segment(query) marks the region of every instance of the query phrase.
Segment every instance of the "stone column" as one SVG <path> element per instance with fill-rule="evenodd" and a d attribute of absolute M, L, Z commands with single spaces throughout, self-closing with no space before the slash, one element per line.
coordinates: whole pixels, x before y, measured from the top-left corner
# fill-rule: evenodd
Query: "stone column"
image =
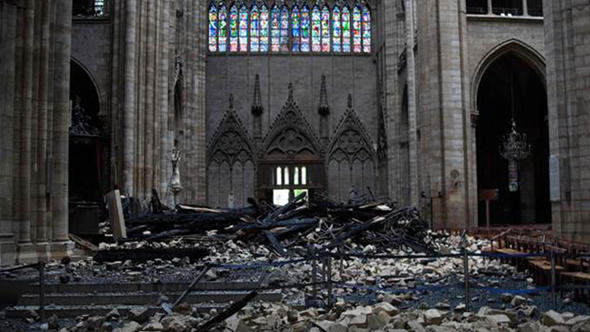
<path fill-rule="evenodd" d="M 39 73 L 38 90 L 38 102 L 37 151 L 36 161 L 38 170 L 37 175 L 37 182 L 35 190 L 37 215 L 37 230 L 36 239 L 39 259 L 47 260 L 49 256 L 49 246 L 47 240 L 48 212 L 47 207 L 49 202 L 49 198 L 47 192 L 46 178 L 48 166 L 47 162 L 48 112 L 48 96 L 50 92 L 48 90 L 49 72 L 50 36 L 51 2 L 43 0 L 41 8 L 41 41 Z"/>
<path fill-rule="evenodd" d="M 169 85 L 169 37 L 170 15 L 170 0 L 162 0 L 157 2 L 162 8 L 159 36 L 158 50 L 160 50 L 159 61 L 159 76 L 159 97 L 157 98 L 160 102 L 157 112 L 160 116 L 158 121 L 160 128 L 158 140 L 159 144 L 158 162 L 160 171 L 159 174 L 159 189 L 161 194 L 165 193 L 167 189 L 168 177 L 167 173 L 168 165 L 168 154 L 170 144 L 168 139 L 168 135 Z"/>
<path fill-rule="evenodd" d="M 5 2 L 0 2 L 0 39 L 1 43 L 0 50 L 4 56 L 0 64 L 0 88 L 2 92 L 0 102 L 0 221 L 0 265 L 10 264 L 14 262 L 15 248 L 13 227 L 14 213 L 13 205 L 14 191 L 13 183 L 14 173 L 14 145 L 15 121 L 15 105 L 14 101 L 16 85 L 15 72 L 16 60 L 16 32 L 17 10 L 16 6 Z"/>
<path fill-rule="evenodd" d="M 410 204 L 413 206 L 418 206 L 420 197 L 419 188 L 418 165 L 418 148 L 416 102 L 416 81 L 414 43 L 415 43 L 414 26 L 414 0 L 406 0 L 405 8 L 406 32 L 407 70 L 408 101 L 409 145 L 410 187 Z"/>
<path fill-rule="evenodd" d="M 145 110 L 145 119 L 143 143 L 144 153 L 144 186 L 142 194 L 148 197 L 151 189 L 154 185 L 153 169 L 154 165 L 153 151 L 155 131 L 154 130 L 155 125 L 154 120 L 155 98 L 155 69 L 156 55 L 155 44 L 157 40 L 156 35 L 157 31 L 156 22 L 157 8 L 154 0 L 148 0 L 146 4 L 147 6 L 147 23 L 146 27 L 147 31 L 146 49 L 147 55 L 146 63 Z"/>
<path fill-rule="evenodd" d="M 492 0 L 487 0 L 487 5 L 488 13 L 486 14 L 491 15 L 493 14 L 493 9 Z"/>
<path fill-rule="evenodd" d="M 25 4 L 23 26 L 22 79 L 20 88 L 21 98 L 20 106 L 22 107 L 20 114 L 21 118 L 20 133 L 19 137 L 20 141 L 20 162 L 19 169 L 20 173 L 19 194 L 19 206 L 20 212 L 17 263 L 36 261 L 36 250 L 31 242 L 31 236 L 30 232 L 31 226 L 31 166 L 32 160 L 31 151 L 32 143 L 31 139 L 32 113 L 32 96 L 33 64 L 34 14 L 35 0 L 27 0 Z"/>
<path fill-rule="evenodd" d="M 135 137 L 135 121 L 136 103 L 135 99 L 136 75 L 135 65 L 136 51 L 136 24 L 137 4 L 136 0 L 126 0 L 126 14 L 125 18 L 126 22 L 125 29 L 125 65 L 124 74 L 125 78 L 124 97 L 124 107 L 122 111 L 124 113 L 123 130 L 123 189 L 125 195 L 132 195 L 134 187 L 134 169 L 135 159 L 134 155 Z"/>
<path fill-rule="evenodd" d="M 526 16 L 528 16 L 529 15 L 528 10 L 528 0 L 522 0 L 523 15 Z"/>
<path fill-rule="evenodd" d="M 388 162 L 387 167 L 388 190 L 390 199 L 395 200 L 400 196 L 398 190 L 399 186 L 398 166 L 399 156 L 398 134 L 399 113 L 398 100 L 398 61 L 400 52 L 402 49 L 399 44 L 398 36 L 403 29 L 398 23 L 398 13 L 396 9 L 396 5 L 394 1 L 385 1 L 383 4 L 384 29 L 383 33 L 384 45 L 384 49 L 382 53 L 383 61 L 384 89 L 385 93 L 384 104 L 384 124 L 387 135 L 387 158 Z"/>
<path fill-rule="evenodd" d="M 70 111 L 69 88 L 71 46 L 72 10 L 72 0 L 56 0 L 55 14 L 54 91 L 53 143 L 53 176 L 52 187 L 53 191 L 52 202 L 52 258 L 58 258 L 69 254 L 70 243 L 68 239 L 68 184 L 69 136 Z"/>

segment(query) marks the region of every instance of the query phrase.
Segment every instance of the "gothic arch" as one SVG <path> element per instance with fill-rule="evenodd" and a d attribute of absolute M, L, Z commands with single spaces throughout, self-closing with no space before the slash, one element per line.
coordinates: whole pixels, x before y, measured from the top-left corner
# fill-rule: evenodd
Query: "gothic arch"
<path fill-rule="evenodd" d="M 361 121 L 356 113 L 351 107 L 351 102 L 349 99 L 349 107 L 343 116 L 336 129 L 328 148 L 326 163 L 329 181 L 329 192 L 330 196 L 333 200 L 342 202 L 349 200 L 349 192 L 354 185 L 360 193 L 364 192 L 366 187 L 371 187 L 374 191 L 377 160 L 376 153 L 373 142 L 367 133 Z"/>
<path fill-rule="evenodd" d="M 484 75 L 491 64 L 504 55 L 509 53 L 513 54 L 526 63 L 534 70 L 544 84 L 546 85 L 546 70 L 545 59 L 542 54 L 533 47 L 526 43 L 520 40 L 512 38 L 497 45 L 488 52 L 480 61 L 475 68 L 472 80 L 471 88 L 472 104 L 472 110 L 477 110 L 479 86 Z"/>
<path fill-rule="evenodd" d="M 477 120 L 472 124 L 473 138 L 472 146 L 474 165 L 473 188 L 478 188 L 474 197 L 479 197 L 474 209 L 477 213 L 479 226 L 486 225 L 488 221 L 492 224 L 545 223 L 551 221 L 551 206 L 549 198 L 549 120 L 547 116 L 546 86 L 544 60 L 534 49 L 517 40 L 511 40 L 497 46 L 484 57 L 477 68 L 472 86 L 473 100 L 473 111 L 477 111 Z M 525 134 L 532 149 L 525 157 L 510 162 L 499 153 L 500 145 L 504 142 L 506 133 L 510 131 L 511 125 L 515 125 L 518 132 Z M 482 198 L 493 192 L 497 193 L 487 208 Z"/>
<path fill-rule="evenodd" d="M 208 204 L 212 206 L 246 206 L 247 198 L 254 196 L 254 183 L 256 163 L 255 158 L 255 150 L 244 126 L 235 112 L 230 101 L 230 108 L 223 117 L 208 146 L 207 152 L 208 156 L 207 170 L 208 184 Z"/>
<path fill-rule="evenodd" d="M 263 148 L 264 158 L 271 158 L 279 155 L 283 158 L 291 159 L 298 155 L 303 154 L 313 155 L 317 157 L 321 157 L 322 153 L 318 139 L 314 133 L 312 128 L 294 100 L 292 88 L 290 85 L 288 99 L 281 112 L 277 117 L 271 126 L 264 140 Z"/>
<path fill-rule="evenodd" d="M 101 106 L 103 105 L 102 98 L 102 94 L 96 81 L 92 74 L 84 64 L 73 56 L 70 59 L 71 68 L 70 73 L 70 84 L 78 82 L 77 85 L 81 86 L 86 84 L 85 90 L 94 94 L 96 98 L 96 106 L 95 110 L 96 114 L 99 114 L 101 110 Z M 71 98 L 73 101 L 72 94 L 76 92 L 74 92 L 71 88 L 70 92 Z"/>
<path fill-rule="evenodd" d="M 335 131 L 335 133 L 329 145 L 328 160 L 336 159 L 341 162 L 345 160 L 351 163 L 358 159 L 363 162 L 367 160 L 374 160 L 376 154 L 374 150 L 372 140 L 366 131 L 361 121 L 356 113 L 353 109 L 348 109 L 343 116 Z"/>

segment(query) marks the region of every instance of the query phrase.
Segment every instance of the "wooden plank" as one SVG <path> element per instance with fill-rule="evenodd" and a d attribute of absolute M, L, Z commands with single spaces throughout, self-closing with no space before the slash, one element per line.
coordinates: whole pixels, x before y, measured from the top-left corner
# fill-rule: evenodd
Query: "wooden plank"
<path fill-rule="evenodd" d="M 125 222 L 121 201 L 120 194 L 119 190 L 114 190 L 107 194 L 107 199 L 109 211 L 109 220 L 112 232 L 115 239 L 116 240 L 126 239 L 127 237 Z"/>
<path fill-rule="evenodd" d="M 590 281 L 590 273 L 578 272 L 564 272 L 560 275 L 567 277 L 581 280 Z"/>
<path fill-rule="evenodd" d="M 97 246 L 90 242 L 83 239 L 76 235 L 75 234 L 69 233 L 69 238 L 77 244 L 87 250 L 95 252 L 99 250 Z"/>

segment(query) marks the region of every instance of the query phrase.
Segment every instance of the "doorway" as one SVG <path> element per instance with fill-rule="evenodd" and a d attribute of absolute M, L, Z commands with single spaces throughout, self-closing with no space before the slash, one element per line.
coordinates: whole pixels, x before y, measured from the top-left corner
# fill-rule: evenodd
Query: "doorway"
<path fill-rule="evenodd" d="M 547 98 L 544 80 L 534 68 L 520 56 L 512 52 L 507 52 L 495 59 L 487 68 L 483 74 L 477 92 L 477 105 L 479 112 L 476 133 L 478 191 L 479 195 L 478 218 L 480 227 L 486 225 L 486 200 L 488 198 L 490 225 L 551 223 L 551 207 L 549 197 L 549 142 Z M 526 140 L 530 147 L 530 153 L 511 167 L 509 161 L 500 154 L 500 146 L 506 139 L 505 135 L 511 131 L 512 119 L 516 125 L 516 130 L 520 133 L 526 135 Z M 491 198 L 489 192 L 497 193 Z"/>

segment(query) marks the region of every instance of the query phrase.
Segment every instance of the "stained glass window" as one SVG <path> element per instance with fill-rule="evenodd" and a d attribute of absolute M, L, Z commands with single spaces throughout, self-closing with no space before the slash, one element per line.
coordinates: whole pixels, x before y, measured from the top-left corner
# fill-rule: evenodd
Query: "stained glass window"
<path fill-rule="evenodd" d="M 312 27 L 312 33 L 311 37 L 312 43 L 312 51 L 315 52 L 320 52 L 321 50 L 321 16 L 319 8 L 316 6 L 314 6 L 312 12 L 312 21 L 311 19 Z"/>
<path fill-rule="evenodd" d="M 310 17 L 309 8 L 305 5 L 301 11 L 301 46 L 300 48 L 302 52 L 309 52 L 310 50 L 309 38 L 310 34 L 309 32 L 310 30 Z"/>
<path fill-rule="evenodd" d="M 371 15 L 369 9 L 365 6 L 363 9 L 363 50 L 366 54 L 367 53 L 371 52 Z"/>
<path fill-rule="evenodd" d="M 269 13 L 267 8 L 264 4 L 261 6 L 260 13 L 260 51 L 263 52 L 268 52 L 269 46 Z"/>
<path fill-rule="evenodd" d="M 305 4 L 301 5 L 295 4 L 291 7 L 284 4 L 275 4 L 269 8 L 263 1 L 241 1 L 227 8 L 221 1 L 218 5 L 212 1 L 208 13 L 209 52 L 299 52 L 372 53 L 372 15 L 369 7 L 357 0 L 355 7 L 349 7 L 338 1 L 331 10 L 327 5 L 315 5 L 311 8 Z"/>
<path fill-rule="evenodd" d="M 291 16 L 292 38 L 292 51 L 295 52 L 299 52 L 300 50 L 300 14 L 299 9 L 296 5 L 292 10 Z"/>
<path fill-rule="evenodd" d="M 322 10 L 321 19 L 322 47 L 322 52 L 330 52 L 330 11 L 327 6 L 324 6 Z"/>
<path fill-rule="evenodd" d="M 342 52 L 350 52 L 351 50 L 351 37 L 350 18 L 351 20 L 350 13 L 348 7 L 344 7 L 342 10 L 341 16 L 342 24 L 341 26 L 342 30 Z"/>
<path fill-rule="evenodd" d="M 287 7 L 283 6 L 281 10 L 281 22 L 280 27 L 281 25 L 280 42 L 280 51 L 283 52 L 288 52 L 289 50 L 289 11 Z"/>
<path fill-rule="evenodd" d="M 218 20 L 218 51 L 221 52 L 225 52 L 227 49 L 227 10 L 225 6 L 226 5 L 221 5 L 219 9 Z"/>
<path fill-rule="evenodd" d="M 341 15 L 339 6 L 335 5 L 332 12 L 332 29 L 333 27 L 332 36 L 332 46 L 334 52 L 341 52 L 342 48 L 341 49 L 341 45 L 342 39 L 341 41 L 342 34 L 341 23 Z"/>
<path fill-rule="evenodd" d="M 229 20 L 230 24 L 230 52 L 237 52 L 238 50 L 238 11 L 235 5 L 233 5 L 230 9 L 230 16 Z"/>
<path fill-rule="evenodd" d="M 259 38 L 260 34 L 259 19 L 259 12 L 258 8 L 255 3 L 252 7 L 250 14 L 250 52 L 259 52 Z"/>
<path fill-rule="evenodd" d="M 217 29 L 218 13 L 216 8 L 213 4 L 209 9 L 209 51 L 213 52 L 217 51 L 217 34 L 218 30 Z"/>
<path fill-rule="evenodd" d="M 362 48 L 361 25 L 361 10 L 360 6 L 356 6 L 353 10 L 353 18 L 352 23 L 353 21 L 352 27 L 353 25 L 353 47 L 354 53 L 358 53 L 362 52 Z"/>
<path fill-rule="evenodd" d="M 276 4 L 272 7 L 271 14 L 271 48 L 272 52 L 278 52 L 280 49 L 280 11 Z"/>
<path fill-rule="evenodd" d="M 240 51 L 243 52 L 247 52 L 248 50 L 248 17 L 249 15 L 247 7 L 243 4 L 240 8 L 239 17 L 239 37 Z"/>

